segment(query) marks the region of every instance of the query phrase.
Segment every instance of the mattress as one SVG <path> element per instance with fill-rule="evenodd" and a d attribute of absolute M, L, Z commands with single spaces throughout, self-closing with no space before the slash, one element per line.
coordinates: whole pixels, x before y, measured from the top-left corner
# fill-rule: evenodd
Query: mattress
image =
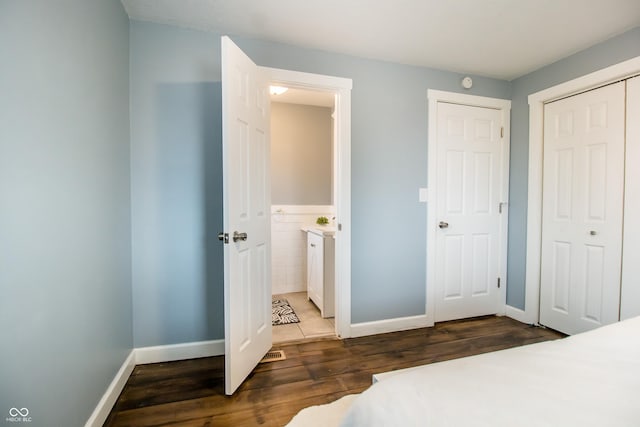
<path fill-rule="evenodd" d="M 394 375 L 388 375 L 353 400 L 340 425 L 344 427 L 359 426 L 423 426 L 427 427 L 460 426 L 640 426 L 640 316 L 567 338 L 427 365 Z"/>

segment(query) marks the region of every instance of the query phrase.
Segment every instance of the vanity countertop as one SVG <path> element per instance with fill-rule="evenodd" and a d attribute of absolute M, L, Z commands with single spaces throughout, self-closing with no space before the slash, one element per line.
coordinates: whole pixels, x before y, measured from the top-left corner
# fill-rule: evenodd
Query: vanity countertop
<path fill-rule="evenodd" d="M 322 226 L 320 225 L 306 225 L 301 227 L 301 231 L 313 233 L 322 236 L 335 236 L 336 227 L 331 225 Z"/>

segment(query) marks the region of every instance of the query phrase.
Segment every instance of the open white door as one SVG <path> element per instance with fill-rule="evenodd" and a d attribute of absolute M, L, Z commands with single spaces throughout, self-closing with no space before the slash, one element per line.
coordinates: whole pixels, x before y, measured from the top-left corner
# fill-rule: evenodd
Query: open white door
<path fill-rule="evenodd" d="M 221 44 L 222 76 L 223 162 L 223 182 L 224 232 L 219 237 L 225 241 L 224 260 L 225 359 L 225 393 L 230 395 L 237 389 L 272 346 L 271 303 L 270 180 L 270 103 L 267 80 L 258 67 L 227 37 L 222 37 Z"/>

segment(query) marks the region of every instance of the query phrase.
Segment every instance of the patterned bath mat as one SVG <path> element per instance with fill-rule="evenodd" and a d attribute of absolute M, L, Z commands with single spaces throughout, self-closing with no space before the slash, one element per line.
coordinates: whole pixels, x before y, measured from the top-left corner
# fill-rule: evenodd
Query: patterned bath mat
<path fill-rule="evenodd" d="M 300 321 L 298 317 L 286 299 L 272 299 L 272 326 L 295 323 L 299 323 Z"/>

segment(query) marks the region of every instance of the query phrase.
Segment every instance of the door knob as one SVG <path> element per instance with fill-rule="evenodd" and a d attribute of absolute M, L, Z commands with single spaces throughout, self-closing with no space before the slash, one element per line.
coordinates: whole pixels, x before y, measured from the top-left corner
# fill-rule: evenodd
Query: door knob
<path fill-rule="evenodd" d="M 593 230 L 591 230 L 590 233 L 591 236 L 593 236 L 597 235 L 597 232 Z"/>
<path fill-rule="evenodd" d="M 229 238 L 228 233 L 220 232 L 217 236 L 219 240 L 225 243 L 225 244 L 229 243 Z"/>
<path fill-rule="evenodd" d="M 247 239 L 247 233 L 240 233 L 236 231 L 234 231 L 233 236 L 233 241 L 235 242 L 242 241 L 246 241 Z"/>
<path fill-rule="evenodd" d="M 440 229 L 448 228 L 449 224 L 447 222 L 441 221 L 440 221 L 438 225 Z"/>

